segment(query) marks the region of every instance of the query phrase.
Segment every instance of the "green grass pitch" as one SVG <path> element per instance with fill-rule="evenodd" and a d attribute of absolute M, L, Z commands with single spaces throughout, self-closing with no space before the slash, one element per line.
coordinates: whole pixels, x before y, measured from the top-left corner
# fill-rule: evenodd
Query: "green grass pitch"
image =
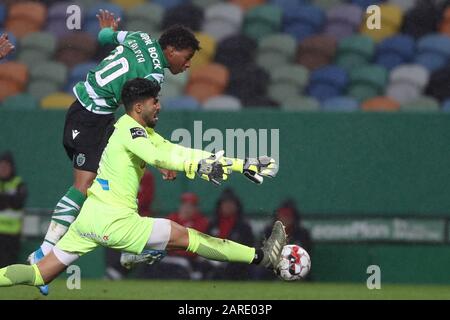
<path fill-rule="evenodd" d="M 293 283 L 279 282 L 240 282 L 212 281 L 171 281 L 129 280 L 117 282 L 102 280 L 86 280 L 81 281 L 81 289 L 68 290 L 65 280 L 57 280 L 51 284 L 51 294 L 47 297 L 41 296 L 36 288 L 22 286 L 7 288 L 0 288 L 0 299 L 6 299 L 79 300 L 100 300 L 115 299 L 124 300 L 128 299 L 137 300 L 222 300 L 344 300 L 425 299 L 431 299 L 435 300 L 450 299 L 450 286 L 428 285 L 382 285 L 381 289 L 370 290 L 363 284 L 317 283 L 307 283 L 297 282 Z"/>

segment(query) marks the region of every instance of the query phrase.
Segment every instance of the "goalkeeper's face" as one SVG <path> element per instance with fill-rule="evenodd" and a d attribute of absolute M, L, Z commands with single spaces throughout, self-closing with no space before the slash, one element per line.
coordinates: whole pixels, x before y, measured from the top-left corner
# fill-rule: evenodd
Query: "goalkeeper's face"
<path fill-rule="evenodd" d="M 161 107 L 160 106 L 159 99 L 157 98 L 150 98 L 145 100 L 144 100 L 142 104 L 142 110 L 140 113 L 140 115 L 142 119 L 145 123 L 147 127 L 153 128 L 156 126 L 158 119 L 158 115 Z"/>

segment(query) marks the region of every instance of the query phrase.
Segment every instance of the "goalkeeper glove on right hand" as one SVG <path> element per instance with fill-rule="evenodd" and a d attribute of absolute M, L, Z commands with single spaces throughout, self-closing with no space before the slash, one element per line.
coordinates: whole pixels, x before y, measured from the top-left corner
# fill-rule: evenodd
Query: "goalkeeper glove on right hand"
<path fill-rule="evenodd" d="M 197 164 L 193 164 L 192 162 L 188 162 L 185 166 L 186 176 L 191 179 L 195 178 L 194 177 L 195 173 L 203 179 L 211 182 L 217 185 L 220 185 L 222 181 L 226 180 L 228 176 L 232 171 L 231 166 L 232 162 L 223 158 L 224 153 L 223 149 L 208 158 L 200 160 Z"/>
<path fill-rule="evenodd" d="M 270 157 L 266 156 L 262 156 L 257 158 L 246 158 L 244 162 L 243 170 L 243 174 L 251 181 L 257 184 L 263 184 L 263 177 L 268 177 L 272 178 L 275 177 L 278 171 L 278 166 L 274 159 Z"/>

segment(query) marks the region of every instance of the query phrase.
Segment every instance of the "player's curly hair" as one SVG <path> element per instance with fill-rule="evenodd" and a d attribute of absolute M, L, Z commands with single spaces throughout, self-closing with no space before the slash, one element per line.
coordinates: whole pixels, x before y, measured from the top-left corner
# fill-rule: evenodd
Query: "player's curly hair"
<path fill-rule="evenodd" d="M 169 46 L 173 46 L 176 50 L 193 49 L 194 52 L 200 50 L 199 42 L 192 31 L 186 27 L 181 25 L 173 25 L 163 32 L 158 41 L 160 45 L 163 50 Z"/>
<path fill-rule="evenodd" d="M 122 101 L 125 107 L 126 112 L 130 111 L 135 103 L 151 98 L 157 99 L 160 90 L 160 86 L 157 82 L 153 81 L 143 78 L 135 78 L 127 81 L 124 85 L 122 89 L 121 96 Z"/>

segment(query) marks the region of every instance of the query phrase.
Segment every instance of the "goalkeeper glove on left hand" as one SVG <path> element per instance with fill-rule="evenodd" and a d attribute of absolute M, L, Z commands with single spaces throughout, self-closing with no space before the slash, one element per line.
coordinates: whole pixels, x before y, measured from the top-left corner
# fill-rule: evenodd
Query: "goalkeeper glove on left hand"
<path fill-rule="evenodd" d="M 274 159 L 270 157 L 266 156 L 262 156 L 257 158 L 246 158 L 244 162 L 243 170 L 243 174 L 251 181 L 257 184 L 263 184 L 263 177 L 268 177 L 272 178 L 275 177 L 278 171 L 278 166 Z"/>

